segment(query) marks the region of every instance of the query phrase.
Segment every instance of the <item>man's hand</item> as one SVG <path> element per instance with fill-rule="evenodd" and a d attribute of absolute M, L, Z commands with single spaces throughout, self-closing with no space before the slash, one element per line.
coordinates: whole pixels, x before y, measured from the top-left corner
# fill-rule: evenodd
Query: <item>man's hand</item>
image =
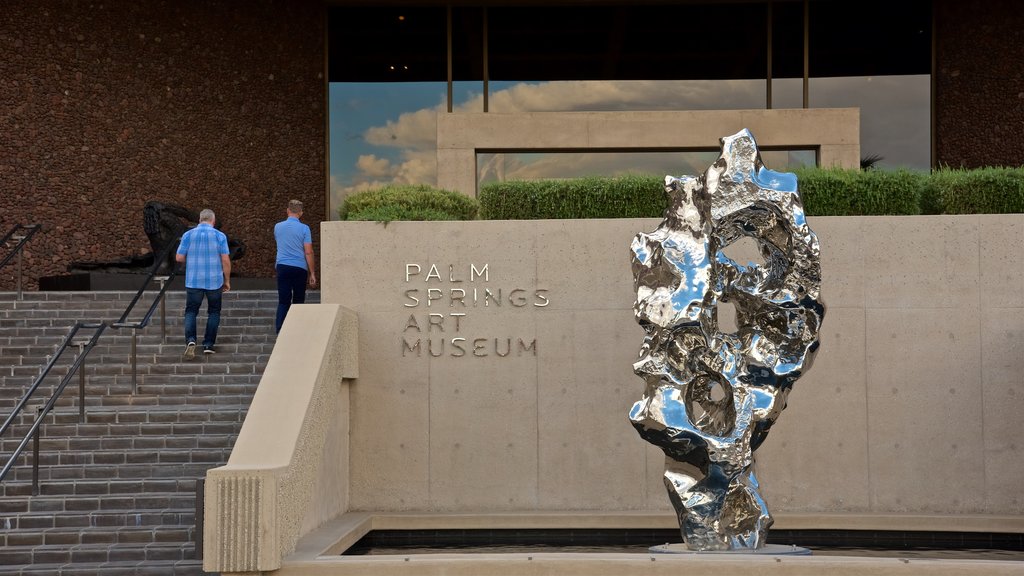
<path fill-rule="evenodd" d="M 225 281 L 222 287 L 222 292 L 229 292 L 231 288 L 230 281 L 231 280 L 225 280 Z"/>
<path fill-rule="evenodd" d="M 312 271 L 309 275 L 309 286 L 311 287 L 315 287 L 317 283 L 317 279 L 314 272 L 313 274 Z"/>

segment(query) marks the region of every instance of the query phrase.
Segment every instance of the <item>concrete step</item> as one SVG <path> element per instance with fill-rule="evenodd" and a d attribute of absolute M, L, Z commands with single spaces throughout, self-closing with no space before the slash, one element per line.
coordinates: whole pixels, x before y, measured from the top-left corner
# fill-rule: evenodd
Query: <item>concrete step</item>
<path fill-rule="evenodd" d="M 193 527 L 189 525 L 164 524 L 155 526 L 98 526 L 85 528 L 69 527 L 56 528 L 30 533 L 0 533 L 0 547 L 36 547 L 46 545 L 59 545 L 70 546 L 86 544 L 131 544 L 142 546 L 150 544 L 187 542 L 193 540 Z"/>
<path fill-rule="evenodd" d="M 132 544 L 89 544 L 67 545 L 11 546 L 0 549 L 0 566 L 22 565 L 31 567 L 31 571 L 21 570 L 18 574 L 81 574 L 73 565 L 91 564 L 122 563 L 127 567 L 128 563 L 151 562 L 164 562 L 175 570 L 168 574 L 178 574 L 173 564 L 185 560 L 194 560 L 194 545 L 190 543 L 159 542 L 146 545 Z M 96 573 L 106 576 L 117 573 L 109 569 L 116 566 L 107 566 L 107 570 L 101 570 L 98 565 Z M 154 575 L 160 572 L 147 572 Z"/>
<path fill-rule="evenodd" d="M 194 492 L 195 478 L 204 476 L 207 470 L 220 464 L 215 462 L 202 462 L 181 464 L 127 464 L 114 467 L 107 467 L 91 465 L 82 467 L 50 467 L 49 474 L 71 468 L 75 474 L 92 474 L 93 478 L 62 478 L 54 480 L 39 480 L 39 496 L 79 496 L 94 497 L 132 495 L 137 496 L 172 493 L 179 494 L 190 494 Z M 19 471 L 18 478 L 7 478 L 0 485 L 0 497 L 32 496 L 31 467 Z"/>
<path fill-rule="evenodd" d="M 78 378 L 75 374 L 42 429 L 39 476 L 41 496 L 31 496 L 31 455 L 23 454 L 0 488 L 0 574 L 110 575 L 127 574 L 203 574 L 200 561 L 194 559 L 195 483 L 211 468 L 225 464 L 274 344 L 273 319 L 276 308 L 276 292 L 233 292 L 226 295 L 216 354 L 182 362 L 184 293 L 169 294 L 164 341 L 158 315 L 136 338 L 136 381 L 133 387 L 130 358 L 131 330 L 107 329 L 86 361 L 86 415 L 83 423 L 78 422 Z M 135 293 L 27 293 L 24 301 L 15 300 L 12 293 L 0 293 L 0 413 L 9 410 L 21 397 L 75 321 L 118 318 Z M 73 363 L 75 347 L 58 360 L 31 404 L 41 404 Z M 0 442 L 0 453 L 11 453 L 35 415 L 23 414 Z M 143 297 L 131 318 L 139 318 L 150 301 Z M 205 312 L 200 311 L 199 332 L 205 327 Z"/>
<path fill-rule="evenodd" d="M 80 499 L 41 495 L 30 499 L 10 499 L 0 502 L 0 525 L 6 535 L 21 534 L 27 538 L 46 529 L 82 528 L 95 527 L 138 527 L 172 525 L 195 526 L 195 508 L 171 509 L 97 510 L 98 504 L 89 499 Z M 25 528 L 18 528 L 21 523 Z M 41 526 L 45 528 L 32 528 Z"/>
<path fill-rule="evenodd" d="M 0 574 L 6 575 L 33 576 L 202 576 L 208 574 L 202 570 L 202 562 L 198 560 L 184 560 L 182 561 L 120 561 L 84 564 L 79 563 L 60 565 L 53 564 L 0 566 Z"/>
<path fill-rule="evenodd" d="M 194 445 L 199 443 L 193 438 L 192 446 L 176 447 L 160 447 L 160 449 L 106 450 L 90 452 L 66 452 L 40 451 L 40 460 L 39 473 L 41 481 L 76 480 L 89 478 L 90 474 L 97 475 L 92 470 L 101 466 L 121 466 L 131 464 L 219 464 L 226 461 L 231 451 L 230 445 L 214 448 L 200 448 Z M 4 481 L 31 481 L 31 456 L 24 456 L 23 466 L 13 468 Z M 107 476 L 101 472 L 100 477 Z"/>

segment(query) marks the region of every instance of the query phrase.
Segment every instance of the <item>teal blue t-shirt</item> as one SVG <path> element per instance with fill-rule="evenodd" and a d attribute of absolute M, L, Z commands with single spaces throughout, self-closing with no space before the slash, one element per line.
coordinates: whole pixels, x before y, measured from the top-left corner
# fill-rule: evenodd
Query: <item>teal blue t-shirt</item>
<path fill-rule="evenodd" d="M 311 234 L 309 226 L 300 222 L 298 218 L 289 216 L 286 220 L 280 222 L 275 225 L 274 233 L 277 247 L 276 265 L 285 265 L 307 269 L 304 247 L 304 243 L 312 243 Z"/>

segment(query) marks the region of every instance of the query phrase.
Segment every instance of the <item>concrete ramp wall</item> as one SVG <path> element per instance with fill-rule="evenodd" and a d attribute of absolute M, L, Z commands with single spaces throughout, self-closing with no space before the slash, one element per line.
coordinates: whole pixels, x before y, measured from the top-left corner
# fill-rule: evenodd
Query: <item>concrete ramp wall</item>
<path fill-rule="evenodd" d="M 359 311 L 361 373 L 351 395 L 350 509 L 363 511 L 670 510 L 662 479 L 664 455 L 639 438 L 625 417 L 644 385 L 630 370 L 644 333 L 633 319 L 629 243 L 636 232 L 654 230 L 657 220 L 590 220 L 582 221 L 532 221 L 323 223 L 323 299 Z M 828 306 L 817 363 L 795 386 L 787 408 L 756 456 L 763 487 L 773 513 L 962 514 L 1024 515 L 1022 420 L 1024 409 L 1024 215 L 809 218 L 822 246 L 823 296 Z"/>

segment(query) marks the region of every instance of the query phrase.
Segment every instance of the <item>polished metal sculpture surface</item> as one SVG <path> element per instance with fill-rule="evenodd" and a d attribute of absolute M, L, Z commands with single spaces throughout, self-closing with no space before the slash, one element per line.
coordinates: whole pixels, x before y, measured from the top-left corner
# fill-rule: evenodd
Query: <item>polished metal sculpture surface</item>
<path fill-rule="evenodd" d="M 686 548 L 698 551 L 745 550 L 763 548 L 772 520 L 755 476 L 753 455 L 784 408 L 794 381 L 809 369 L 818 346 L 818 332 L 826 309 L 820 297 L 819 241 L 806 222 L 795 175 L 765 169 L 752 134 L 745 130 L 721 140 L 722 154 L 700 177 L 666 177 L 665 186 L 670 201 L 662 222 L 654 232 L 638 234 L 632 242 L 632 266 L 636 291 L 635 314 L 646 335 L 633 371 L 647 381 L 643 397 L 631 409 L 629 418 L 642 437 L 666 452 L 665 483 L 677 514 Z M 764 262 L 740 264 L 723 251 L 746 236 L 756 243 Z M 735 309 L 737 331 L 727 333 L 719 325 L 719 306 L 729 302 Z"/>

